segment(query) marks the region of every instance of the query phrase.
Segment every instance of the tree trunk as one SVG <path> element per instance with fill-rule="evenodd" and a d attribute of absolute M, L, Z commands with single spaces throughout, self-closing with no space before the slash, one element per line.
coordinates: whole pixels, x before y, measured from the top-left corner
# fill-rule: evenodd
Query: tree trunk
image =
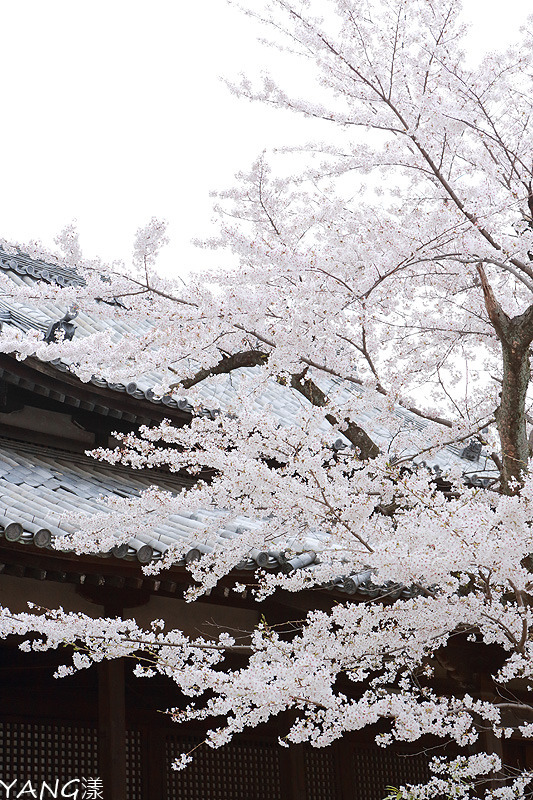
<path fill-rule="evenodd" d="M 503 471 L 502 478 L 502 487 L 505 493 L 512 493 L 509 483 L 515 480 L 520 484 L 522 475 L 527 468 L 529 455 L 529 446 L 526 428 L 525 403 L 530 374 L 529 342 L 524 348 L 519 336 L 512 336 L 512 325 L 510 341 L 502 341 L 503 378 L 500 404 L 495 413 L 501 446 Z M 512 318 L 511 324 L 518 318 Z"/>
<path fill-rule="evenodd" d="M 503 376 L 500 404 L 495 413 L 501 447 L 502 477 L 502 491 L 507 494 L 515 494 L 523 481 L 523 473 L 527 470 L 529 454 L 529 445 L 527 436 L 525 407 L 527 390 L 530 378 L 530 359 L 529 350 L 533 337 L 533 304 L 522 314 L 511 318 L 505 313 L 496 299 L 481 264 L 478 268 L 481 280 L 488 316 L 501 343 Z"/>

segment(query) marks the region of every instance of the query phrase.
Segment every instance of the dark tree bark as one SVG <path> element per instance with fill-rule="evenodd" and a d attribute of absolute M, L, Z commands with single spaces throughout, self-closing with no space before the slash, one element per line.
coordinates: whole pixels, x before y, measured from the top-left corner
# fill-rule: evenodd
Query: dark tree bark
<path fill-rule="evenodd" d="M 247 368 L 257 366 L 263 364 L 268 358 L 268 353 L 257 350 L 236 352 L 235 354 L 223 356 L 219 362 L 211 367 L 199 370 L 193 377 L 184 379 L 170 386 L 171 389 L 181 387 L 188 389 L 192 387 L 212 375 L 227 374 L 236 369 L 247 367 Z"/>
<path fill-rule="evenodd" d="M 529 455 L 529 446 L 526 427 L 526 414 L 525 407 L 527 390 L 530 378 L 530 346 L 533 340 L 533 304 L 523 314 L 510 318 L 503 310 L 495 297 L 482 266 L 478 265 L 478 269 L 484 294 L 485 304 L 490 321 L 501 343 L 503 372 L 500 404 L 495 413 L 501 446 L 501 468 L 502 491 L 507 494 L 517 493 L 523 479 L 523 474 L 527 468 Z"/>
<path fill-rule="evenodd" d="M 358 450 L 361 460 L 366 460 L 375 458 L 379 455 L 380 451 L 378 447 L 361 427 L 353 422 L 346 418 L 343 426 L 333 414 L 325 414 L 326 418 L 329 423 L 346 437 Z M 306 369 L 302 373 L 291 375 L 291 386 L 305 397 L 313 405 L 319 407 L 323 407 L 327 405 L 327 398 L 324 392 L 311 380 L 305 377 Z"/>
<path fill-rule="evenodd" d="M 236 369 L 257 366 L 265 363 L 268 359 L 268 353 L 257 350 L 251 350 L 223 356 L 219 362 L 211 367 L 199 370 L 193 377 L 184 379 L 170 387 L 174 388 L 181 386 L 188 389 L 213 375 L 228 374 Z M 340 422 L 333 414 L 325 414 L 326 418 L 330 424 L 347 438 L 357 449 L 361 460 L 375 459 L 381 452 L 378 447 L 361 427 L 347 418 Z M 323 407 L 327 405 L 328 400 L 324 392 L 310 379 L 306 377 L 308 366 L 302 372 L 291 376 L 291 387 L 299 392 L 314 406 Z"/>

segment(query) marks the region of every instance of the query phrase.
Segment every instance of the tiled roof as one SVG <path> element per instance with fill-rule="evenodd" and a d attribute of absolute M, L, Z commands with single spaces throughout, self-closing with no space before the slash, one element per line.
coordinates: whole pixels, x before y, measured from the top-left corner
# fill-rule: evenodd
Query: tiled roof
<path fill-rule="evenodd" d="M 77 511 L 88 514 L 111 513 L 105 504 L 104 498 L 116 497 L 133 498 L 155 483 L 161 488 L 176 492 L 179 484 L 185 485 L 193 483 L 162 473 L 147 473 L 102 464 L 92 459 L 57 449 L 5 440 L 0 443 L 0 522 L 6 540 L 50 548 L 55 539 L 56 549 L 64 535 L 75 532 L 75 528 L 62 519 L 64 514 Z M 210 531 L 208 541 L 203 533 L 204 527 L 227 515 L 213 511 L 187 512 L 170 514 L 168 520 L 152 529 L 141 530 L 127 544 L 114 547 L 110 553 L 117 558 L 136 559 L 143 563 L 159 558 L 171 547 L 177 547 L 184 553 L 180 563 L 184 564 L 238 537 L 245 531 L 260 528 L 259 522 L 239 517 L 223 524 L 214 535 Z M 239 567 L 243 569 L 280 568 L 290 572 L 293 566 L 280 551 L 267 553 L 256 550 Z M 317 538 L 299 539 L 299 548 L 309 553 Z"/>
<path fill-rule="evenodd" d="M 133 498 L 155 481 L 162 488 L 176 490 L 176 481 L 170 476 L 160 473 L 149 476 L 126 469 L 106 466 L 88 457 L 80 457 L 57 449 L 4 440 L 0 445 L 0 525 L 3 529 L 1 533 L 6 540 L 57 551 L 62 538 L 76 529 L 62 520 L 63 514 L 74 511 L 91 514 L 108 511 L 102 498 L 117 497 Z M 241 517 L 222 524 L 215 534 L 211 532 L 208 541 L 203 533 L 204 526 L 225 515 L 213 511 L 185 512 L 171 514 L 164 524 L 154 526 L 153 530 L 139 530 L 136 537 L 125 544 L 118 544 L 106 555 L 119 559 L 136 560 L 142 564 L 161 558 L 169 547 L 181 549 L 183 556 L 177 563 L 183 565 L 238 538 L 246 531 L 256 530 L 260 525 L 256 521 Z M 266 551 L 254 550 L 236 567 L 241 570 L 268 569 L 289 573 L 297 569 L 312 569 L 316 559 L 317 534 L 284 543 L 285 547 Z M 350 595 L 409 597 L 414 590 L 398 584 L 374 585 L 371 570 L 341 578 L 325 587 Z M 286 556 L 287 548 L 297 555 Z"/>
<path fill-rule="evenodd" d="M 171 489 L 177 486 L 170 476 L 139 473 L 108 467 L 89 459 L 48 448 L 6 442 L 0 446 L 0 521 L 6 539 L 48 548 L 54 540 L 74 531 L 61 520 L 63 512 L 77 510 L 95 513 L 105 510 L 101 497 L 135 497 L 152 483 Z M 180 547 L 185 563 L 241 535 L 244 531 L 257 529 L 260 525 L 257 521 L 241 518 L 223 524 L 208 541 L 201 533 L 205 524 L 217 519 L 217 512 L 200 511 L 196 513 L 173 514 L 167 521 L 151 530 L 142 530 L 126 544 L 113 548 L 112 555 L 145 563 L 162 556 L 169 547 Z M 352 400 L 354 393 L 362 397 L 355 421 L 365 428 L 378 445 L 386 447 L 402 430 L 416 431 L 422 449 L 430 443 L 432 425 L 402 408 L 396 408 L 397 430 L 386 427 L 380 421 L 381 409 L 371 393 L 358 386 L 351 386 L 327 379 L 322 387 L 341 405 Z M 282 544 L 282 548 L 267 552 L 254 550 L 240 566 L 244 569 L 267 568 L 289 571 L 299 568 L 311 569 L 317 557 L 313 548 L 317 545 L 316 537 Z M 300 394 L 269 380 L 250 399 L 257 410 L 267 408 L 282 426 L 298 426 L 306 401 Z M 0 266 L 16 284 L 32 284 L 36 278 L 64 285 L 80 282 L 73 270 L 51 266 L 22 255 L 8 256 L 0 252 Z M 48 303 L 34 309 L 0 296 L 0 322 L 26 330 L 35 329 L 45 332 L 50 324 L 63 316 L 65 309 Z M 437 473 L 458 463 L 472 481 L 483 483 L 494 471 L 486 456 L 475 452 L 464 455 L 463 447 L 449 446 L 430 456 L 430 464 Z M 194 389 L 210 415 L 234 405 L 239 376 L 253 377 L 254 371 L 247 369 L 200 384 Z M 192 412 L 194 408 L 185 399 L 155 396 L 152 388 L 159 383 L 159 375 L 143 376 L 127 384 L 115 383 L 94 376 L 92 380 L 94 385 L 166 406 Z M 392 595 L 409 594 L 410 590 L 403 586 L 375 587 L 369 572 L 341 579 L 330 587 L 350 594 L 382 595 L 385 587 Z M 84 336 L 111 327 L 117 335 L 150 329 L 149 321 L 135 328 L 123 320 L 102 321 L 93 319 L 81 311 L 76 319 L 76 336 Z M 351 445 L 340 436 L 334 446 L 340 449 Z M 56 369 L 68 371 L 68 365 L 55 361 Z M 288 560 L 285 549 L 297 554 Z"/>
<path fill-rule="evenodd" d="M 379 403 L 379 396 L 356 384 L 352 385 L 327 377 L 320 382 L 320 387 L 340 407 L 349 403 L 353 404 L 354 396 L 359 399 L 357 411 L 350 411 L 350 417 L 366 431 L 377 445 L 384 450 L 403 433 L 417 436 L 417 449 L 412 446 L 394 452 L 399 457 L 403 457 L 431 446 L 436 423 L 427 421 L 399 406 L 394 409 L 393 422 L 389 420 L 386 426 L 380 420 L 384 410 Z M 250 405 L 257 410 L 268 408 L 270 414 L 283 426 L 298 426 L 304 408 L 309 406 L 308 401 L 300 394 L 270 379 L 262 385 L 259 393 L 250 394 Z M 432 451 L 426 456 L 428 465 L 438 474 L 458 464 L 464 475 L 474 483 L 485 484 L 496 474 L 495 467 L 487 452 L 475 452 L 473 459 L 469 453 L 464 454 L 466 444 L 448 445 L 437 451 Z M 231 408 L 235 401 L 235 392 L 239 385 L 239 377 L 253 379 L 254 371 L 260 377 L 259 367 L 234 371 L 231 376 L 219 376 L 215 382 L 205 381 L 195 387 L 203 403 L 208 408 L 225 410 Z M 334 446 L 339 449 L 350 446 L 350 442 L 341 435 Z M 324 430 L 330 429 L 328 423 L 324 423 Z"/>
<path fill-rule="evenodd" d="M 0 269 L 18 286 L 33 285 L 36 279 L 63 286 L 80 285 L 80 278 L 73 270 L 47 264 L 20 254 L 6 255 L 0 250 Z M 0 323 L 6 330 L 10 327 L 25 331 L 36 330 L 46 334 L 51 324 L 61 319 L 67 309 L 49 301 L 40 304 L 37 309 L 2 295 L 0 290 Z M 157 373 L 148 373 L 129 383 L 114 382 L 98 376 L 93 376 L 90 381 L 93 385 L 128 395 L 136 399 L 146 400 L 155 405 L 193 413 L 193 407 L 184 399 L 176 399 L 170 396 L 160 397 L 152 391 L 161 379 Z M 148 321 L 136 322 L 134 327 L 126 320 L 113 319 L 109 321 L 94 318 L 80 310 L 75 318 L 76 338 L 82 337 L 110 329 L 118 336 L 134 333 L 139 335 L 151 329 L 153 324 Z M 49 362 L 61 372 L 69 372 L 69 365 L 60 360 Z M 206 410 L 197 412 L 201 415 L 211 413 Z"/>
<path fill-rule="evenodd" d="M 0 269 L 14 273 L 20 276 L 27 276 L 33 279 L 41 280 L 62 286 L 71 286 L 80 285 L 82 282 L 75 270 L 65 267 L 57 265 L 52 265 L 39 259 L 34 259 L 20 252 L 12 253 L 7 253 L 0 248 Z"/>
<path fill-rule="evenodd" d="M 103 499 L 113 497 L 134 498 L 155 482 L 160 488 L 176 491 L 179 485 L 187 482 L 162 473 L 151 474 L 107 466 L 92 459 L 57 449 L 5 440 L 0 445 L 0 520 L 6 540 L 33 543 L 40 547 L 50 547 L 53 543 L 76 529 L 62 520 L 64 513 L 79 511 L 89 514 L 109 512 Z M 129 541 L 126 547 L 119 546 L 111 552 L 117 557 L 137 560 L 146 563 L 164 554 L 170 546 L 179 546 L 183 551 L 182 563 L 192 559 L 197 551 L 205 552 L 209 548 L 197 533 L 203 527 L 197 513 L 172 514 L 167 522 L 150 530 L 139 530 L 136 538 Z M 238 520 L 233 524 L 221 530 L 216 545 L 239 535 L 239 530 L 246 522 Z"/>
<path fill-rule="evenodd" d="M 175 398 L 168 395 L 161 397 L 154 393 L 154 388 L 162 381 L 158 373 L 145 374 L 127 383 L 113 382 L 103 377 L 93 376 L 91 380 L 92 385 L 128 395 L 135 399 L 147 400 L 154 404 L 191 413 L 214 416 L 218 411 L 228 409 L 235 402 L 235 389 L 240 375 L 253 375 L 253 370 L 235 370 L 231 376 L 218 376 L 216 381 L 205 381 L 195 387 L 195 393 L 201 397 L 205 409 L 194 412 L 194 406 L 185 398 Z M 348 403 L 355 393 L 363 396 L 364 401 L 355 419 L 379 446 L 386 446 L 403 431 L 417 434 L 421 450 L 431 445 L 432 424 L 399 406 L 393 411 L 397 421 L 397 428 L 385 427 L 379 419 L 382 410 L 376 398 L 362 387 L 327 379 L 320 386 L 327 392 L 334 390 L 338 404 Z M 81 282 L 73 270 L 46 264 L 23 255 L 3 255 L 0 249 L 0 266 L 15 284 L 32 285 L 36 277 L 62 286 Z M 497 474 L 494 465 L 487 454 L 466 451 L 464 445 L 449 445 L 428 457 L 428 464 L 438 472 L 458 464 L 470 479 L 481 484 Z M 260 393 L 250 399 L 256 410 L 266 406 L 282 425 L 298 425 L 302 407 L 308 403 L 301 395 L 271 380 L 263 386 Z M 60 319 L 67 309 L 45 302 L 37 310 L 0 296 L 0 321 L 24 330 L 35 329 L 45 332 L 51 323 Z M 150 320 L 132 324 L 111 314 L 108 321 L 94 318 L 80 310 L 75 320 L 76 328 L 75 336 L 80 337 L 110 329 L 118 336 L 132 333 L 141 334 L 152 327 Z M 68 365 L 60 361 L 52 361 L 59 371 L 69 372 Z M 338 444 L 349 444 L 341 436 Z"/>

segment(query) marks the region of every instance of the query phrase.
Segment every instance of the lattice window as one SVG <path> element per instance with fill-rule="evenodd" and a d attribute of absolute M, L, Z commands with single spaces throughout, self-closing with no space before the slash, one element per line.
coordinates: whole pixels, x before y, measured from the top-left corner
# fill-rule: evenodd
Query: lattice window
<path fill-rule="evenodd" d="M 335 754 L 332 748 L 320 749 L 316 749 L 310 748 L 305 750 L 305 771 L 307 787 L 307 800 L 336 800 L 339 796 L 335 759 Z"/>
<path fill-rule="evenodd" d="M 167 775 L 167 800 L 174 800 L 247 800 L 281 800 L 283 795 L 281 784 L 279 749 L 273 742 L 245 742 L 233 743 L 216 750 L 203 745 L 194 752 L 194 761 L 184 770 L 176 772 L 169 767 Z M 167 740 L 166 756 L 169 763 L 184 752 L 189 752 L 199 741 L 170 736 Z"/>
<path fill-rule="evenodd" d="M 387 748 L 359 748 L 355 746 L 353 753 L 353 800 L 382 800 L 386 793 L 386 785 L 397 786 L 408 783 L 425 783 L 429 777 L 427 759 L 423 754 L 412 754 L 395 752 Z"/>
<path fill-rule="evenodd" d="M 140 731 L 136 730 L 128 730 L 126 734 L 126 781 L 129 800 L 143 800 L 142 791 L 142 736 Z"/>
<path fill-rule="evenodd" d="M 88 727 L 58 723 L 26 723 L 1 721 L 0 726 L 0 763 L 2 767 L 2 781 L 11 780 L 55 783 L 56 780 L 64 781 L 98 776 L 97 749 L 97 738 L 96 729 Z"/>

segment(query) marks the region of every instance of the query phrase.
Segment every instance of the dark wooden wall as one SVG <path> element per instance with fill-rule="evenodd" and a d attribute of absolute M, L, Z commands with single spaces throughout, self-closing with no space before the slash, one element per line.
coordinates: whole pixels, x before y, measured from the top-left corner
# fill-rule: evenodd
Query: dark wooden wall
<path fill-rule="evenodd" d="M 12 646 L 0 647 L 0 780 L 65 781 L 77 778 L 105 777 L 105 800 L 228 800 L 383 800 L 385 785 L 424 780 L 427 773 L 427 758 L 413 749 L 410 753 L 377 748 L 368 734 L 346 737 L 329 748 L 315 749 L 305 745 L 282 748 L 277 737 L 285 732 L 290 721 L 281 719 L 239 737 L 221 749 L 214 750 L 204 745 L 196 749 L 194 763 L 178 773 L 170 768 L 171 761 L 203 741 L 205 727 L 175 724 L 161 710 L 181 704 L 174 683 L 162 678 L 133 678 L 130 664 L 126 664 L 124 686 L 125 710 L 124 762 L 125 780 L 120 767 L 120 699 L 112 696 L 122 681 L 115 674 L 119 661 L 103 679 L 94 666 L 64 679 L 53 679 L 54 666 L 65 661 L 65 653 L 22 653 Z M 114 779 L 101 771 L 111 753 L 115 763 Z M 108 707 L 109 714 L 102 727 L 102 704 Z M 126 780 L 123 792 L 118 785 Z"/>

